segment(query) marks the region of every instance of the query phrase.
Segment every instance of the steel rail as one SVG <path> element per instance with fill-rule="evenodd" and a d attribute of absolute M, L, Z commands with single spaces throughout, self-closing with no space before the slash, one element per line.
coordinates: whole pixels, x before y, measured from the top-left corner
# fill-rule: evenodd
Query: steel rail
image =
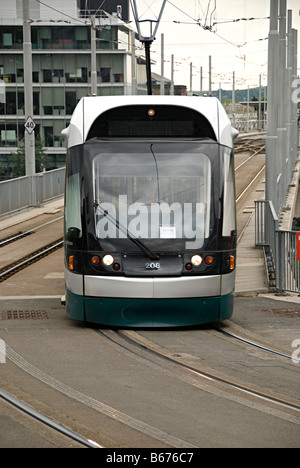
<path fill-rule="evenodd" d="M 100 445 L 93 441 L 85 438 L 66 427 L 58 423 L 52 419 L 40 413 L 30 406 L 24 403 L 15 397 L 8 393 L 2 389 L 0 389 L 0 398 L 1 398 L 11 405 L 17 408 L 28 415 L 32 418 L 37 420 L 44 425 L 50 427 L 55 431 L 67 437 L 88 448 L 102 448 Z"/>
<path fill-rule="evenodd" d="M 252 186 L 260 176 L 263 172 L 265 169 L 265 164 L 263 167 L 256 175 L 248 185 L 237 198 L 236 201 L 237 204 L 244 195 Z"/>
<path fill-rule="evenodd" d="M 300 363 L 300 359 L 293 356 L 282 350 L 273 348 L 269 345 L 265 343 L 261 340 L 260 342 L 258 338 L 254 339 L 250 337 L 244 336 L 236 331 L 227 330 L 221 327 L 214 328 L 219 332 L 225 335 L 235 339 L 244 343 L 260 349 L 269 353 L 274 354 L 292 361 L 296 361 Z"/>
<path fill-rule="evenodd" d="M 300 401 L 293 398 L 288 399 L 283 395 L 272 392 L 269 393 L 263 389 L 260 389 L 250 384 L 244 384 L 236 378 L 227 376 L 213 369 L 204 366 L 201 368 L 186 362 L 181 358 L 180 360 L 170 351 L 133 331 L 118 330 L 114 332 L 119 336 L 123 337 L 124 341 L 130 342 L 134 345 L 158 357 L 162 358 L 175 364 L 184 369 L 189 370 L 198 375 L 213 382 L 225 385 L 225 387 L 234 389 L 257 398 L 282 407 L 287 408 L 296 412 L 296 419 L 298 424 L 300 424 Z M 101 333 L 105 335 L 105 330 L 101 330 Z"/>
<path fill-rule="evenodd" d="M 19 261 L 15 263 L 5 267 L 0 271 L 0 282 L 11 276 L 16 273 L 16 272 L 37 261 L 53 252 L 64 245 L 64 241 L 60 239 L 54 242 L 31 254 L 30 254 Z"/>
<path fill-rule="evenodd" d="M 265 146 L 257 150 L 254 154 L 250 155 L 247 159 L 238 166 L 235 169 L 236 172 L 239 169 L 249 161 L 255 156 L 261 152 L 265 147 Z"/>
<path fill-rule="evenodd" d="M 0 242 L 0 248 L 5 246 L 22 238 L 27 236 L 44 227 L 48 225 L 63 219 L 63 215 L 59 217 L 54 219 L 35 227 L 27 231 L 23 232 L 11 237 L 9 237 L 1 241 Z"/>

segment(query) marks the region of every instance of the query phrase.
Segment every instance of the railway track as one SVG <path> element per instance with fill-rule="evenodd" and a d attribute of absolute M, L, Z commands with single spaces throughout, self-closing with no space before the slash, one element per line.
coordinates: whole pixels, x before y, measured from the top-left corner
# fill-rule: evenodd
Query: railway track
<path fill-rule="evenodd" d="M 55 223 L 61 223 L 63 216 L 58 217 L 40 225 L 28 230 L 5 238 L 0 241 L 0 246 L 2 257 L 0 269 L 0 283 L 4 281 L 19 271 L 47 256 L 63 246 L 63 240 L 62 236 L 59 237 L 54 233 L 52 237 L 47 233 L 45 235 L 45 230 Z M 41 231 L 44 231 L 44 235 L 42 239 L 39 239 Z M 12 246 L 15 251 L 14 256 L 10 254 Z M 25 240 L 30 240 L 24 245 L 22 241 Z M 38 248 L 34 248 L 33 245 L 38 245 Z M 16 244 L 18 247 L 14 248 Z"/>
<path fill-rule="evenodd" d="M 74 400 L 79 404 L 84 406 L 113 420 L 134 430 L 139 432 L 153 440 L 157 440 L 168 446 L 178 448 L 196 448 L 195 446 L 155 427 L 130 415 L 108 405 L 103 402 L 89 396 L 52 377 L 47 373 L 28 362 L 11 348 L 7 346 L 7 356 L 13 363 L 32 377 L 39 380 L 49 388 L 53 389 L 60 393 L 69 399 Z M 100 445 L 96 442 L 92 442 L 93 446 L 95 444 Z"/>
<path fill-rule="evenodd" d="M 0 398 L 11 406 L 18 409 L 23 413 L 26 414 L 29 419 L 39 421 L 42 425 L 50 428 L 58 434 L 63 436 L 79 444 L 79 447 L 90 448 L 102 448 L 100 445 L 93 441 L 85 438 L 50 418 L 44 415 L 7 392 L 1 389 L 0 390 Z"/>
<path fill-rule="evenodd" d="M 286 396 L 232 376 L 213 368 L 191 360 L 186 348 L 170 349 L 151 340 L 139 333 L 129 330 L 123 330 L 93 329 L 86 327 L 82 330 L 89 334 L 88 341 L 95 343 L 94 336 L 99 338 L 105 342 L 120 355 L 129 366 L 141 366 L 146 369 L 159 372 L 162 378 L 171 379 L 172 385 L 176 387 L 180 383 L 187 385 L 197 391 L 204 392 L 261 413 L 294 425 L 300 426 L 300 401 L 294 398 Z M 172 431 L 166 432 L 147 420 L 138 419 L 128 412 L 110 406 L 97 398 L 81 392 L 73 386 L 58 380 L 29 362 L 8 346 L 7 351 L 7 358 L 22 370 L 35 379 L 40 381 L 50 389 L 53 389 L 69 399 L 74 400 L 80 405 L 108 417 L 115 423 L 119 423 L 153 441 L 150 447 L 155 447 L 157 442 L 164 444 L 163 446 L 184 449 L 192 449 L 198 447 L 188 441 L 172 435 Z M 83 437 L 84 445 L 94 447 L 97 443 Z M 219 330 L 215 330 L 214 340 L 222 335 Z M 59 431 L 64 426 L 61 422 L 55 422 L 59 427 Z M 259 350 L 262 356 L 270 350 Z M 236 337 L 228 337 L 227 339 L 236 341 Z M 206 330 L 199 330 L 202 335 Z M 241 353 L 239 359 L 244 359 Z M 0 395 L 3 399 L 3 390 Z M 71 428 L 71 435 L 73 438 L 73 432 Z M 97 441 L 97 436 L 92 438 Z"/>
<path fill-rule="evenodd" d="M 180 374 L 188 372 L 187 382 L 197 387 L 247 406 L 255 407 L 257 410 L 271 414 L 294 423 L 300 426 L 300 402 L 297 398 L 288 397 L 279 393 L 255 385 L 232 376 L 227 375 L 217 370 L 201 364 L 192 363 L 184 352 L 172 351 L 147 338 L 139 333 L 131 330 L 98 330 L 97 332 L 124 350 L 143 356 L 147 359 L 154 358 L 160 360 L 160 364 L 168 362 L 175 366 Z M 263 352 L 269 352 L 278 355 L 278 351 L 269 347 L 267 348 L 258 342 L 248 340 L 247 344 L 258 348 Z M 237 332 L 233 333 L 229 332 L 231 338 L 245 341 L 244 337 L 238 336 Z M 281 356 L 292 359 L 288 356 L 281 354 Z M 216 333 L 221 333 L 218 329 Z"/>
<path fill-rule="evenodd" d="M 260 141 L 255 143 L 251 142 L 251 143 L 248 142 L 244 144 L 238 145 L 235 146 L 235 154 L 238 154 L 242 152 L 250 152 L 254 156 L 265 151 L 266 147 L 266 145 L 264 141 Z"/>
<path fill-rule="evenodd" d="M 235 326 L 228 321 L 230 325 L 222 324 L 218 327 L 216 327 L 216 330 L 224 335 L 237 340 L 241 342 L 277 356 L 287 359 L 288 361 L 299 362 L 300 364 L 300 359 L 293 356 L 289 353 L 289 351 L 276 346 L 264 340 L 260 337 L 255 337 L 251 336 L 247 330 L 237 330 Z"/>
<path fill-rule="evenodd" d="M 45 246 L 23 257 L 19 260 L 10 264 L 5 266 L 5 267 L 0 269 L 0 283 L 4 281 L 13 275 L 50 254 L 54 252 L 59 248 L 63 247 L 64 242 L 62 238 L 56 241 Z"/>
<path fill-rule="evenodd" d="M 47 222 L 30 229 L 23 232 L 19 232 L 19 233 L 0 240 L 0 248 L 4 247 L 9 244 L 15 242 L 32 234 L 36 233 L 41 229 L 63 219 L 63 216 L 60 216 Z"/>

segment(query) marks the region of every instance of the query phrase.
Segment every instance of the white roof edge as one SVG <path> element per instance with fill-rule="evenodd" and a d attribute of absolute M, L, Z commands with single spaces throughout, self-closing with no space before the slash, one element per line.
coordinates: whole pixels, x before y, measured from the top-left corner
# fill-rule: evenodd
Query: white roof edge
<path fill-rule="evenodd" d="M 213 97 L 174 96 L 148 96 L 139 95 L 135 96 L 95 96 L 85 97 L 80 100 L 72 116 L 69 128 L 63 131 L 63 136 L 68 137 L 68 147 L 75 146 L 84 142 L 93 123 L 100 114 L 110 109 L 123 106 L 132 105 L 173 105 L 191 108 L 197 111 L 206 117 L 211 124 L 213 128 L 219 143 L 232 147 L 234 137 L 236 132 L 232 127 L 229 119 L 222 105 L 218 99 Z"/>

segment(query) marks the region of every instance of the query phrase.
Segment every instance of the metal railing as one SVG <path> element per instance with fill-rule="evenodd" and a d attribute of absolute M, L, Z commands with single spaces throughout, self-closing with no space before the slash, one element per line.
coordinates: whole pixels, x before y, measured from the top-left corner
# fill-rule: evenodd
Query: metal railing
<path fill-rule="evenodd" d="M 65 168 L 61 168 L 50 171 L 39 173 L 32 176 L 27 176 L 0 182 L 0 216 L 6 215 L 18 210 L 22 210 L 31 206 L 37 206 L 58 196 L 63 195 L 65 182 Z"/>
<path fill-rule="evenodd" d="M 299 293 L 300 291 L 300 261 L 297 260 L 296 232 L 292 231 L 277 231 L 278 247 L 278 254 L 277 252 L 278 259 L 276 271 L 276 289 L 283 292 L 285 291 Z"/>
<path fill-rule="evenodd" d="M 261 246 L 265 248 L 267 266 L 269 275 L 269 286 L 272 286 L 272 278 L 276 282 L 273 284 L 278 292 L 289 292 L 300 293 L 300 263 L 297 259 L 296 232 L 279 230 L 279 222 L 273 206 L 272 202 L 264 200 L 257 200 L 255 203 L 255 242 L 256 246 Z"/>
<path fill-rule="evenodd" d="M 234 125 L 236 129 L 240 132 L 245 132 L 247 133 L 254 130 L 264 130 L 266 126 L 265 121 L 260 121 L 256 119 L 250 120 L 245 120 L 235 119 Z"/>

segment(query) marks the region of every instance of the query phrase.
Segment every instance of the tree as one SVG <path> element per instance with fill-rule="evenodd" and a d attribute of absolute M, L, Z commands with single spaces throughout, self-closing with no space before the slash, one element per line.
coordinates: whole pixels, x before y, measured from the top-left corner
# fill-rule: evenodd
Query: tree
<path fill-rule="evenodd" d="M 25 143 L 24 139 L 20 141 L 18 149 L 16 153 L 11 153 L 8 157 L 7 165 L 11 169 L 10 173 L 13 178 L 17 177 L 21 177 L 25 175 Z M 45 171 L 49 168 L 49 162 L 48 155 L 44 151 L 44 146 L 41 139 L 38 135 L 35 140 L 35 165 L 37 173 Z"/>

